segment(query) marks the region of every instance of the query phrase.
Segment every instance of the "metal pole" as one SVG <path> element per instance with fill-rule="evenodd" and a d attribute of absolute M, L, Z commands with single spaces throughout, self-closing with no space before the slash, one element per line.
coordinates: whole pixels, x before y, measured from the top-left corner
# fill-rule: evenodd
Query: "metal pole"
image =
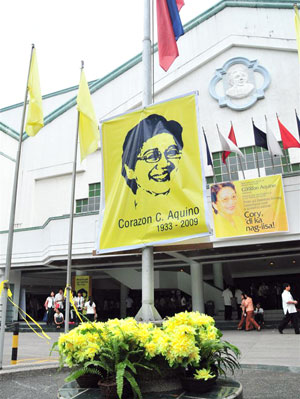
<path fill-rule="evenodd" d="M 192 310 L 194 311 L 198 311 L 202 313 L 204 313 L 205 308 L 204 305 L 204 298 L 203 275 L 203 264 L 192 261 L 190 265 L 191 279 L 192 302 Z"/>
<path fill-rule="evenodd" d="M 74 148 L 74 156 L 72 176 L 71 200 L 70 207 L 69 235 L 68 248 L 67 274 L 66 285 L 66 297 L 65 320 L 65 332 L 66 334 L 69 330 L 70 302 L 71 279 L 72 265 L 72 252 L 73 230 L 74 211 L 75 193 L 76 175 L 77 159 L 78 137 L 80 113 L 78 111 L 77 125 Z M 83 70 L 84 64 L 82 60 L 81 71 Z"/>
<path fill-rule="evenodd" d="M 229 180 L 231 180 L 231 176 L 229 168 L 226 160 L 225 159 L 225 163 L 227 170 L 227 172 L 229 176 Z"/>
<path fill-rule="evenodd" d="M 203 125 L 202 128 L 203 132 L 206 145 L 207 152 L 211 153 L 210 152 L 209 149 L 207 139 Z M 214 172 L 214 168 L 213 165 L 211 165 L 212 170 L 213 174 L 213 181 L 215 184 L 216 180 Z M 211 155 L 210 153 L 212 163 L 213 163 L 213 160 Z"/>
<path fill-rule="evenodd" d="M 5 330 L 7 307 L 7 297 L 9 286 L 9 278 L 12 258 L 13 238 L 16 206 L 18 181 L 20 161 L 22 144 L 22 138 L 24 130 L 25 117 L 26 113 L 28 90 L 28 82 L 31 64 L 32 56 L 34 47 L 34 43 L 32 46 L 26 86 L 22 118 L 19 137 L 18 148 L 17 152 L 15 169 L 13 187 L 11 205 L 9 227 L 7 246 L 6 259 L 6 264 L 5 271 L 4 280 L 8 280 L 8 283 L 5 283 L 3 288 L 2 301 L 1 327 L 0 336 L 0 370 L 2 369 L 3 357 L 4 342 Z"/>
<path fill-rule="evenodd" d="M 255 147 L 255 157 L 257 165 L 258 172 L 258 176 L 260 177 L 260 173 L 259 164 L 257 152 Z"/>
<path fill-rule="evenodd" d="M 18 347 L 19 337 L 19 324 L 17 321 L 14 325 L 13 332 L 12 347 L 11 364 L 13 365 L 17 364 Z"/>
<path fill-rule="evenodd" d="M 256 147 L 256 143 L 255 145 L 255 156 L 258 172 L 258 177 L 261 177 L 260 174 L 259 164 L 257 152 Z M 254 131 L 254 122 L 253 118 L 251 118 L 252 119 L 253 133 Z"/>
<path fill-rule="evenodd" d="M 143 50 L 143 106 L 145 107 L 151 104 L 152 100 L 152 96 L 151 89 L 152 85 L 151 62 L 151 5 L 150 7 L 151 1 L 149 0 L 144 0 L 144 27 Z"/>
<path fill-rule="evenodd" d="M 135 318 L 138 320 L 146 321 L 153 320 L 161 320 L 161 318 L 154 306 L 154 277 L 153 254 L 153 247 L 145 247 L 142 251 L 142 306 Z M 151 9 L 150 0 L 144 0 L 144 27 L 143 50 L 143 106 L 145 107 L 151 104 L 152 99 L 151 86 L 152 88 L 151 79 Z"/>
<path fill-rule="evenodd" d="M 241 157 L 238 155 L 238 158 L 242 172 L 243 176 L 244 181 L 245 180 L 245 176 L 244 169 L 243 169 Z"/>

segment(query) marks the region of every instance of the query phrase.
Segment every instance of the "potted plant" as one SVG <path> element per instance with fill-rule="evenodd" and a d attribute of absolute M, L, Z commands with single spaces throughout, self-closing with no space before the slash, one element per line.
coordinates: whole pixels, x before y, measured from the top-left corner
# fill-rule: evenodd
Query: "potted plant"
<path fill-rule="evenodd" d="M 183 312 L 177 314 L 163 323 L 163 328 L 170 338 L 169 348 L 166 353 L 166 357 L 171 367 L 178 367 L 184 370 L 181 379 L 182 386 L 185 390 L 202 393 L 210 389 L 220 375 L 226 376 L 228 371 L 234 373 L 235 369 L 240 367 L 238 359 L 240 354 L 239 349 L 230 343 L 221 340 L 222 334 L 215 326 L 215 322 L 212 317 L 196 312 Z"/>
<path fill-rule="evenodd" d="M 229 371 L 233 372 L 239 365 L 238 359 L 239 351 L 235 346 L 221 340 L 222 334 L 216 327 L 212 317 L 196 312 L 182 312 L 164 321 L 161 326 L 156 326 L 151 323 L 138 323 L 134 318 L 108 320 L 106 323 L 96 322 L 83 323 L 66 334 L 61 334 L 57 344 L 60 355 L 61 366 L 65 364 L 72 369 L 71 375 L 65 381 L 69 381 L 87 376 L 92 377 L 96 376 L 99 388 L 105 392 L 101 395 L 107 399 L 111 393 L 113 399 L 125 397 L 130 390 L 141 399 L 143 392 L 158 392 L 164 390 L 180 389 L 182 382 L 184 389 L 195 391 L 195 386 L 202 386 L 198 392 L 209 389 L 219 375 L 225 375 Z M 184 384 L 188 381 L 193 383 L 192 387 Z M 160 369 L 160 377 L 156 372 Z M 176 386 L 172 385 L 175 380 Z"/>
<path fill-rule="evenodd" d="M 67 334 L 61 335 L 57 344 L 60 355 L 60 363 L 61 367 L 65 364 L 69 366 L 72 370 L 71 374 L 65 379 L 66 383 L 75 380 L 82 386 L 81 378 L 84 377 L 84 383 L 90 381 L 92 376 L 96 376 L 96 383 L 102 393 L 102 396 L 107 399 L 111 398 L 114 399 L 128 396 L 132 390 L 135 396 L 142 398 L 141 392 L 138 384 L 136 378 L 138 368 L 142 368 L 152 370 L 155 368 L 146 358 L 144 349 L 140 347 L 135 335 L 137 327 L 137 322 L 133 319 L 129 319 L 123 320 L 114 319 L 104 323 L 83 323 L 78 327 Z M 91 382 L 94 387 L 95 382 Z"/>

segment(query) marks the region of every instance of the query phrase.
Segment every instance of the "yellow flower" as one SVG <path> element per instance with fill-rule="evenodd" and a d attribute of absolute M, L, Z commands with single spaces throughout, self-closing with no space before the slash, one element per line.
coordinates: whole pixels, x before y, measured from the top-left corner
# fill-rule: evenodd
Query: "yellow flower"
<path fill-rule="evenodd" d="M 198 369 L 194 375 L 194 378 L 198 380 L 202 379 L 206 381 L 209 379 L 214 378 L 215 376 L 215 375 L 210 373 L 210 369 L 206 369 L 205 368 L 201 369 Z"/>

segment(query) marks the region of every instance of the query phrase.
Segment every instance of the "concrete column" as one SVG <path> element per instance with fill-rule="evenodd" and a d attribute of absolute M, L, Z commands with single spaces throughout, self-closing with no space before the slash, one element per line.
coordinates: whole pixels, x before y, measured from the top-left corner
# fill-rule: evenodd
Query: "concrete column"
<path fill-rule="evenodd" d="M 204 297 L 203 276 L 203 265 L 200 263 L 195 262 L 191 262 L 190 268 L 191 274 L 191 281 L 192 303 L 192 310 L 194 311 L 198 311 L 202 313 L 204 313 L 205 310 L 204 305 Z"/>
<path fill-rule="evenodd" d="M 126 300 L 128 293 L 129 290 L 128 287 L 121 283 L 120 286 L 120 316 L 121 318 L 125 318 L 126 316 Z"/>
<path fill-rule="evenodd" d="M 223 278 L 223 274 L 222 263 L 220 262 L 217 262 L 213 263 L 213 278 L 214 284 L 217 288 L 224 289 Z"/>
<path fill-rule="evenodd" d="M 161 317 L 158 312 L 154 306 L 154 277 L 153 254 L 153 247 L 147 247 L 143 249 L 142 256 L 142 306 L 135 317 L 139 321 L 150 321 L 161 320 Z"/>
<path fill-rule="evenodd" d="M 3 292 L 0 296 L 0 325 L 2 321 L 2 298 Z M 4 279 L 4 269 L 0 269 L 0 284 Z"/>

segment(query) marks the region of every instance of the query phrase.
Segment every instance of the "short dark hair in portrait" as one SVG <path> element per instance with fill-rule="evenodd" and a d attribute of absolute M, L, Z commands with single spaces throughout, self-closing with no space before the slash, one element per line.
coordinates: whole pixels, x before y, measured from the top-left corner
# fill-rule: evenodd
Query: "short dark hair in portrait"
<path fill-rule="evenodd" d="M 157 114 L 152 114 L 141 121 L 128 132 L 123 144 L 122 165 L 122 174 L 125 179 L 127 184 L 135 195 L 138 187 L 135 179 L 130 179 L 127 174 L 126 167 L 134 171 L 138 160 L 138 157 L 143 146 L 146 141 L 155 136 L 163 133 L 167 133 L 173 136 L 173 138 L 179 150 L 182 150 L 183 146 L 182 135 L 182 126 L 177 122 L 173 120 L 168 120 L 162 116 Z"/>
<path fill-rule="evenodd" d="M 213 209 L 214 213 L 217 214 L 218 212 L 218 211 L 213 205 L 217 203 L 217 196 L 219 192 L 222 188 L 228 187 L 232 188 L 236 193 L 236 189 L 233 183 L 231 182 L 226 182 L 224 183 L 216 184 L 212 186 L 211 187 L 211 200 Z"/>

